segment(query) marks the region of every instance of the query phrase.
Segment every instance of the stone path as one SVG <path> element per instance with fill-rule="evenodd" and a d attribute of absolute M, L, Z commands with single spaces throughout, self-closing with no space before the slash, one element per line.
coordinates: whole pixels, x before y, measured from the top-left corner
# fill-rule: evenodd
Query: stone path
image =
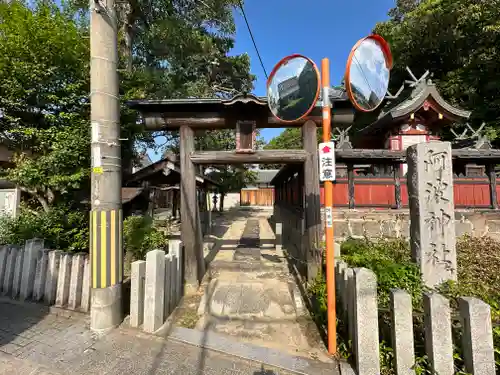
<path fill-rule="evenodd" d="M 0 375 L 26 375 L 99 374 L 120 375 L 125 374 L 150 375 L 154 374 L 185 375 L 289 375 L 293 373 L 263 364 L 246 360 L 233 356 L 187 344 L 179 341 L 142 334 L 135 330 L 118 329 L 103 337 L 96 337 L 88 329 L 88 316 L 79 314 L 69 314 L 61 310 L 49 309 L 42 305 L 16 303 L 0 300 Z M 55 314 L 58 310 L 62 315 Z"/>
<path fill-rule="evenodd" d="M 196 326 L 197 330 L 214 332 L 236 338 L 241 341 L 279 350 L 308 358 L 319 359 L 325 363 L 325 368 L 332 368 L 333 362 L 324 349 L 314 324 L 306 313 L 292 277 L 289 272 L 283 252 L 274 250 L 274 234 L 266 217 L 258 213 L 235 218 L 218 245 L 208 270 L 212 279 L 206 287 L 198 309 L 200 318 Z"/>

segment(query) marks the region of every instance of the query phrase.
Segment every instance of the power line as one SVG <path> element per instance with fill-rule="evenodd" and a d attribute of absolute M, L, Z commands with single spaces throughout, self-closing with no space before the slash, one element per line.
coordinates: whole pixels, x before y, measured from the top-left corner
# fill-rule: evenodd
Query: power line
<path fill-rule="evenodd" d="M 248 30 L 255 49 L 262 68 L 266 77 L 266 79 L 268 79 L 268 75 L 264 65 L 260 54 L 256 43 L 251 29 L 250 25 L 246 16 L 242 2 L 239 0 L 239 6 L 240 8 Z"/>

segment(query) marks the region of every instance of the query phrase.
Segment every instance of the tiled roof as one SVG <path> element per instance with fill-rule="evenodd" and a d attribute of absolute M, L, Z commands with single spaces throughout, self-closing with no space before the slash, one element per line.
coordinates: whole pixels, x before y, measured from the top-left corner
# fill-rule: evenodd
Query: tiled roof
<path fill-rule="evenodd" d="M 258 170 L 256 171 L 257 175 L 257 183 L 270 183 L 271 181 L 274 177 L 279 171 L 280 170 Z"/>
<path fill-rule="evenodd" d="M 143 190 L 143 188 L 133 187 L 122 187 L 122 204 L 124 204 L 132 200 L 140 194 Z"/>

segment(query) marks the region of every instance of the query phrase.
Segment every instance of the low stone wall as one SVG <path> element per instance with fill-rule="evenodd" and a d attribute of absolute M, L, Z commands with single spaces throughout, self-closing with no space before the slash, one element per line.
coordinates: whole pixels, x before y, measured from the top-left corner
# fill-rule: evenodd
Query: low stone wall
<path fill-rule="evenodd" d="M 409 210 L 367 209 L 340 209 L 336 208 L 333 212 L 334 231 L 336 241 L 341 241 L 349 237 L 358 238 L 378 238 L 382 237 L 397 238 L 409 238 L 410 219 Z M 489 236 L 500 241 L 500 211 L 488 210 L 455 210 L 455 220 L 456 236 L 467 234 L 474 236 Z M 283 237 L 284 245 L 288 242 L 298 247 L 304 234 L 305 225 L 302 212 L 295 210 L 274 205 L 273 221 L 283 223 Z M 323 209 L 321 216 L 324 223 Z M 322 231 L 325 225 L 321 225 Z"/>
<path fill-rule="evenodd" d="M 142 327 L 143 331 L 149 333 L 153 333 L 162 327 L 179 302 L 182 296 L 182 248 L 180 240 L 170 240 L 169 245 L 168 254 L 161 250 L 154 250 L 147 253 L 146 257 L 146 261 L 137 261 L 132 263 L 131 268 L 130 326 L 137 328 Z"/>
<path fill-rule="evenodd" d="M 337 312 L 347 326 L 348 339 L 352 342 L 353 361 L 356 375 L 367 375 L 380 374 L 379 349 L 379 318 L 376 276 L 372 271 L 364 268 L 349 268 L 345 262 L 339 261 L 336 265 L 336 285 L 338 301 Z M 492 326 L 490 306 L 479 299 L 468 297 L 459 299 L 459 317 L 462 334 L 462 351 L 467 374 L 495 375 L 495 365 Z M 444 374 L 454 374 L 454 367 L 452 331 L 452 313 L 449 302 L 446 298 L 436 293 L 426 293 L 424 297 L 424 312 L 425 348 L 433 373 Z M 410 374 L 415 363 L 414 346 L 414 333 L 411 296 L 403 290 L 393 290 L 391 294 L 390 313 L 391 321 L 390 326 L 396 374 Z"/>
<path fill-rule="evenodd" d="M 296 210 L 277 205 L 275 204 L 272 219 L 275 234 L 276 232 L 276 224 L 281 223 L 281 242 L 291 256 L 306 262 L 305 247 L 305 221 L 301 212 Z"/>
<path fill-rule="evenodd" d="M 15 299 L 39 302 L 67 309 L 88 312 L 90 307 L 90 264 L 87 254 L 69 254 L 58 251 L 44 249 L 43 240 L 33 239 L 26 242 L 25 246 L 5 245 L 0 248 L 0 286 L 2 295 Z"/>
<path fill-rule="evenodd" d="M 334 209 L 334 231 L 336 239 L 344 239 L 348 237 L 360 238 L 364 237 L 371 238 L 387 237 L 398 238 L 409 238 L 410 219 L 408 210 L 382 210 L 368 209 L 362 210 Z M 465 234 L 469 234 L 475 236 L 483 236 L 487 235 L 493 238 L 500 240 L 500 212 L 491 210 L 455 210 L 455 221 L 456 235 L 461 236 Z"/>

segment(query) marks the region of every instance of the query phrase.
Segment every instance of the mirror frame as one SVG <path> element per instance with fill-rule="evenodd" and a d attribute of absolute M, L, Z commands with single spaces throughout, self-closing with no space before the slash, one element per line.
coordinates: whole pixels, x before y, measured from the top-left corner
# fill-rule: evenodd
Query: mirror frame
<path fill-rule="evenodd" d="M 286 123 L 294 123 L 301 120 L 310 114 L 315 107 L 321 90 L 321 78 L 319 70 L 313 60 L 301 54 L 292 54 L 287 56 L 282 59 L 275 65 L 268 78 L 266 84 L 266 101 L 267 99 L 267 95 L 271 82 L 279 68 L 291 59 L 300 57 L 306 60 L 311 63 L 316 74 L 318 83 L 317 89 L 315 95 L 313 102 L 310 107 L 303 115 L 298 118 L 294 120 L 286 120 L 282 119 L 276 115 L 270 110 L 272 115 L 276 118 L 281 122 Z"/>
<path fill-rule="evenodd" d="M 375 107 L 371 109 L 366 109 L 361 107 L 356 101 L 352 93 L 352 89 L 350 79 L 350 70 L 352 63 L 353 58 L 356 51 L 361 44 L 363 42 L 368 39 L 371 39 L 377 42 L 380 46 L 384 55 L 385 59 L 386 66 L 389 71 L 393 68 L 393 57 L 389 45 L 384 38 L 377 34 L 373 34 L 359 40 L 353 47 L 349 55 L 347 62 L 344 78 L 345 84 L 345 88 L 348 96 L 355 109 L 361 112 L 371 112 L 378 108 L 382 104 L 383 100 Z"/>

